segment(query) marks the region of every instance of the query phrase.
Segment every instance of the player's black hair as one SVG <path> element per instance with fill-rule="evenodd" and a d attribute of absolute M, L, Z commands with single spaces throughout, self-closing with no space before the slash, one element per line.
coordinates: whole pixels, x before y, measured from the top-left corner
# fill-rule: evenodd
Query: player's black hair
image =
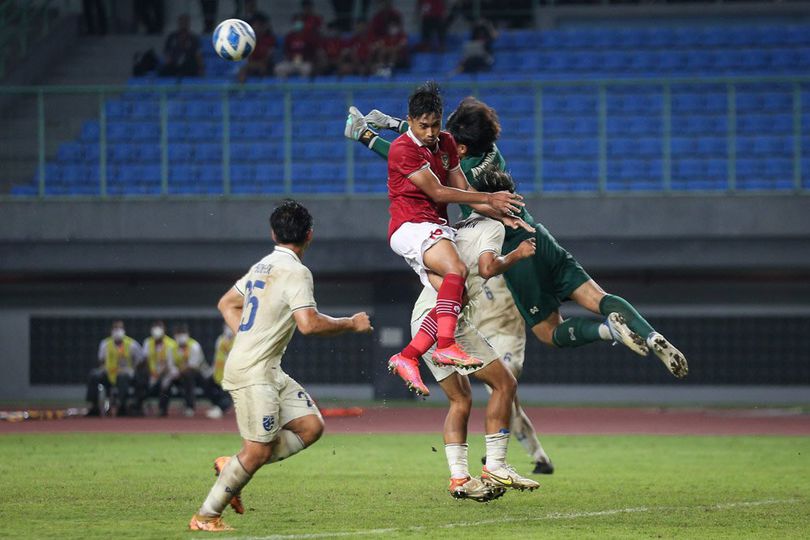
<path fill-rule="evenodd" d="M 435 113 L 441 117 L 443 110 L 443 102 L 438 84 L 434 81 L 429 81 L 415 89 L 409 97 L 408 104 L 408 115 L 414 120 L 419 118 L 426 114 L 430 114 Z"/>
<path fill-rule="evenodd" d="M 486 167 L 478 174 L 477 178 L 478 182 L 476 187 L 479 192 L 489 192 L 508 191 L 514 193 L 516 189 L 515 183 L 511 175 L 507 172 L 496 169 L 490 167 Z"/>
<path fill-rule="evenodd" d="M 278 243 L 287 244 L 303 245 L 306 241 L 307 235 L 312 228 L 313 224 L 313 218 L 307 209 L 299 203 L 291 199 L 285 199 L 275 208 L 270 217 L 270 225 Z"/>
<path fill-rule="evenodd" d="M 446 129 L 451 133 L 458 144 L 465 144 L 468 148 L 468 156 L 479 156 L 489 152 L 500 134 L 501 129 L 496 111 L 478 99 L 472 97 L 468 97 L 463 100 L 447 120 Z"/>

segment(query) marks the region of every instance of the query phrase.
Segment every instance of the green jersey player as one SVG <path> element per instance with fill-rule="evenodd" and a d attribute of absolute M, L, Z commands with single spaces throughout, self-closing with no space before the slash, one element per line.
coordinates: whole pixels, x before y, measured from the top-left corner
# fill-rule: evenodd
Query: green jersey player
<path fill-rule="evenodd" d="M 535 228 L 535 233 L 507 228 L 502 252 L 509 252 L 534 233 L 537 245 L 536 255 L 516 265 L 504 274 L 506 283 L 523 318 L 541 342 L 555 347 L 576 347 L 599 341 L 619 341 L 638 354 L 645 356 L 652 350 L 675 377 L 686 377 L 688 367 L 684 355 L 650 325 L 629 302 L 618 296 L 606 293 L 584 270 L 581 266 L 523 206 L 518 216 Z M 489 191 L 481 182 L 481 172 L 490 166 L 505 171 L 507 163 L 495 144 L 501 130 L 495 111 L 479 100 L 466 98 L 450 116 L 446 126 L 457 142 L 462 169 L 472 187 L 480 191 Z M 359 141 L 385 158 L 390 144 L 376 133 L 374 128 L 385 128 L 400 132 L 408 129 L 408 123 L 375 110 L 365 117 L 355 108 L 350 108 L 345 134 Z M 562 318 L 558 307 L 569 298 L 591 312 L 607 317 L 604 321 L 580 317 Z M 468 216 L 471 209 L 462 207 L 463 215 Z"/>

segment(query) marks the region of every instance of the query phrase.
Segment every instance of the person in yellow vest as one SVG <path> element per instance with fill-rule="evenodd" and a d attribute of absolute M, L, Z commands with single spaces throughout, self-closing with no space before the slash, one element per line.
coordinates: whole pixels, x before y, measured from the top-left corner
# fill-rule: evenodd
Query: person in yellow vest
<path fill-rule="evenodd" d="M 143 350 L 138 342 L 126 335 L 123 321 L 117 320 L 112 322 L 110 336 L 101 341 L 98 350 L 98 367 L 92 370 L 87 387 L 86 400 L 91 404 L 86 415 L 91 416 L 98 416 L 102 413 L 99 404 L 99 385 L 103 385 L 108 395 L 113 385 L 117 390 L 117 416 L 124 416 L 128 414 L 127 404 L 129 391 L 134 375 L 134 368 L 143 359 Z"/>
<path fill-rule="evenodd" d="M 232 401 L 229 394 L 221 388 L 226 361 L 233 345 L 234 337 L 233 331 L 225 323 L 222 333 L 217 339 L 215 343 L 215 354 L 213 367 L 209 368 L 210 374 L 208 378 L 208 396 L 213 406 L 206 413 L 207 418 L 216 419 L 222 418 L 223 414 L 229 410 L 232 405 Z"/>
<path fill-rule="evenodd" d="M 192 338 L 189 333 L 189 329 L 187 323 L 179 323 L 174 328 L 174 339 L 177 344 L 176 353 L 174 357 L 175 365 L 179 373 L 178 381 L 182 386 L 186 407 L 184 412 L 185 416 L 190 417 L 194 416 L 196 398 L 195 393 L 197 385 L 206 388 L 205 378 L 202 372 L 205 362 L 204 352 L 198 341 Z"/>
<path fill-rule="evenodd" d="M 143 341 L 144 359 L 136 373 L 136 410 L 142 414 L 142 407 L 144 399 L 148 396 L 158 396 L 160 417 L 168 416 L 169 390 L 173 382 L 178 378 L 179 374 L 174 358 L 177 353 L 177 342 L 165 334 L 165 322 L 157 320 L 151 325 L 150 336 Z"/>

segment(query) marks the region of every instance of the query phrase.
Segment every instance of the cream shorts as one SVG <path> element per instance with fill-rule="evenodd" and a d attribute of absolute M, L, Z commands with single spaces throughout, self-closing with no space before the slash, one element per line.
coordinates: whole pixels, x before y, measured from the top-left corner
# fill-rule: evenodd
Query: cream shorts
<path fill-rule="evenodd" d="M 427 287 L 431 287 L 428 277 L 428 271 L 423 262 L 423 254 L 440 240 L 445 239 L 455 242 L 456 230 L 451 227 L 434 223 L 415 223 L 405 222 L 395 231 L 390 240 L 390 247 L 395 253 L 403 257 L 412 269 L 418 274 L 423 285 Z"/>
<path fill-rule="evenodd" d="M 500 356 L 503 363 L 516 379 L 519 378 L 522 372 L 525 358 L 526 334 L 524 333 L 517 335 L 502 333 L 496 333 L 487 337 L 488 341 L 494 349 Z"/>
<path fill-rule="evenodd" d="M 286 374 L 283 374 L 278 385 L 258 384 L 229 391 L 234 403 L 239 432 L 243 439 L 263 443 L 269 443 L 275 439 L 279 430 L 289 422 L 301 417 L 314 414 L 323 419 L 320 411 L 302 386 Z"/>

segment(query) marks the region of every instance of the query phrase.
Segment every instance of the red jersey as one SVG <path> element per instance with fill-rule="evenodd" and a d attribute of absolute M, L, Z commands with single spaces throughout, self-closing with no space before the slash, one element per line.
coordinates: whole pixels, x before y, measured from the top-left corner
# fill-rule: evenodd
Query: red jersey
<path fill-rule="evenodd" d="M 426 168 L 430 169 L 444 186 L 448 185 L 449 172 L 460 167 L 456 144 L 452 136 L 446 131 L 440 132 L 439 141 L 433 149 L 426 147 L 414 137 L 410 130 L 397 138 L 390 146 L 388 157 L 388 190 L 390 219 L 388 233 L 388 239 L 405 222 L 448 224 L 447 204 L 436 203 L 409 179 L 412 174 Z"/>

